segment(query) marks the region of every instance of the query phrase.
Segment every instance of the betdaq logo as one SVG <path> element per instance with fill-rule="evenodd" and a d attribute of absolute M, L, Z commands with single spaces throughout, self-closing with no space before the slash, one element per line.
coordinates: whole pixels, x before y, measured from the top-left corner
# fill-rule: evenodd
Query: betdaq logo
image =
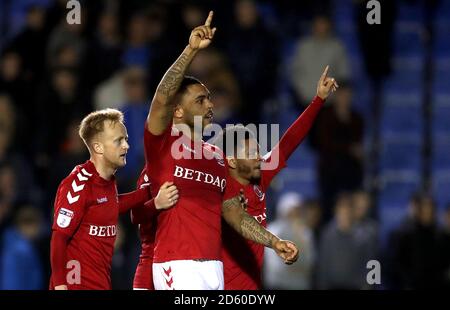
<path fill-rule="evenodd" d="M 116 236 L 117 230 L 116 225 L 101 226 L 91 225 L 90 224 L 89 235 L 93 236 L 104 237 L 109 237 Z"/>
<path fill-rule="evenodd" d="M 198 182 L 202 182 L 207 184 L 211 184 L 218 187 L 223 191 L 226 185 L 226 179 L 222 179 L 218 176 L 214 176 L 208 173 L 203 172 L 192 169 L 180 167 L 181 166 L 176 165 L 175 167 L 174 176 L 177 177 L 189 180 L 194 180 Z"/>

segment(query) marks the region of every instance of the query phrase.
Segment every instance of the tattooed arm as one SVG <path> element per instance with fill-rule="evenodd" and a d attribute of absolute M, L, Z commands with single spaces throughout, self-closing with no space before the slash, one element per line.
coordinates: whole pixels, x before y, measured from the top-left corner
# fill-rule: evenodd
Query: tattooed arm
<path fill-rule="evenodd" d="M 287 264 L 291 264 L 297 260 L 298 256 L 298 249 L 295 244 L 289 241 L 282 240 L 263 227 L 241 207 L 241 201 L 238 196 L 236 196 L 223 202 L 222 209 L 222 216 L 229 225 L 241 235 L 245 238 L 273 249 Z"/>
<path fill-rule="evenodd" d="M 211 29 L 210 25 L 214 14 L 211 10 L 204 25 L 197 27 L 192 31 L 189 39 L 189 43 L 175 62 L 164 75 L 157 88 L 153 99 L 151 105 L 147 120 L 147 128 L 153 135 L 161 135 L 172 120 L 175 102 L 173 100 L 177 91 L 179 88 L 188 67 L 198 51 L 207 47 L 211 42 L 215 32 L 216 28 Z"/>

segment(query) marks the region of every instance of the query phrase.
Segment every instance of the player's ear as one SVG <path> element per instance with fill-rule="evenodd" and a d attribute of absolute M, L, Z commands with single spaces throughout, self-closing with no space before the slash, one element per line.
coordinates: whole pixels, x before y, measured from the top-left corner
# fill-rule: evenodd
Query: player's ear
<path fill-rule="evenodd" d="M 183 109 L 179 103 L 174 109 L 174 117 L 179 119 L 183 117 L 184 113 Z"/>
<path fill-rule="evenodd" d="M 99 142 L 93 142 L 92 144 L 92 148 L 94 152 L 94 153 L 99 154 L 103 154 L 104 152 L 103 144 Z"/>
<path fill-rule="evenodd" d="M 227 162 L 230 168 L 231 167 L 232 169 L 236 169 L 237 165 L 236 159 L 233 157 L 226 157 Z"/>

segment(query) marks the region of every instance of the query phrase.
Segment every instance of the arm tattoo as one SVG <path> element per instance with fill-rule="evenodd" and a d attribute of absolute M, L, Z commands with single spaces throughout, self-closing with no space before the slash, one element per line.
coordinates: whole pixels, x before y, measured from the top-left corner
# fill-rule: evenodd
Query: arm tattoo
<path fill-rule="evenodd" d="M 267 247 L 272 247 L 273 240 L 275 242 L 276 237 L 262 226 L 251 216 L 245 212 L 243 212 L 243 216 L 240 224 L 242 232 L 242 236 L 248 239 L 263 245 Z"/>
<path fill-rule="evenodd" d="M 278 239 L 278 238 L 271 233 L 258 223 L 255 219 L 242 209 L 241 204 L 238 197 L 234 197 L 230 199 L 223 202 L 223 208 L 224 218 L 230 226 L 231 226 L 242 236 L 247 239 L 263 245 L 267 247 L 272 247 L 273 242 Z"/>
<path fill-rule="evenodd" d="M 157 89 L 158 93 L 164 96 L 169 100 L 175 93 L 178 89 L 184 76 L 184 74 L 189 64 L 193 57 L 185 52 L 183 52 L 176 61 L 169 69 L 164 76 L 159 85 Z"/>

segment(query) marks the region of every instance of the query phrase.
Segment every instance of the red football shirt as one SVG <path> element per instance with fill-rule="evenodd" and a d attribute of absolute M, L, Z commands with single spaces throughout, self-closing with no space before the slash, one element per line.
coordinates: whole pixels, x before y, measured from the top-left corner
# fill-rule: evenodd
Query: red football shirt
<path fill-rule="evenodd" d="M 222 157 L 214 151 L 212 146 L 202 141 L 194 142 L 170 125 L 160 136 L 152 135 L 145 126 L 144 140 L 146 161 L 148 167 L 147 174 L 152 185 L 151 191 L 154 197 L 162 184 L 167 181 L 172 181 L 177 186 L 180 197 L 175 206 L 158 214 L 154 255 L 154 262 L 158 263 L 176 260 L 206 259 L 211 260 L 221 260 L 221 211 L 223 195 L 226 184 L 227 171 Z M 180 152 L 186 154 L 185 158 L 178 158 Z"/>
<path fill-rule="evenodd" d="M 224 278 L 226 290 L 255 290 L 261 288 L 261 274 L 263 262 L 264 250 L 264 246 L 249 240 L 245 239 L 241 236 L 232 228 L 227 223 L 223 221 L 222 226 L 223 236 L 223 246 L 222 255 L 224 266 Z M 226 195 L 231 197 L 236 195 L 243 188 L 245 197 L 248 201 L 247 213 L 255 218 L 262 226 L 266 227 L 266 204 L 265 193 L 273 178 L 285 165 L 284 159 L 280 158 L 279 164 L 275 170 L 261 170 L 261 180 L 259 185 L 247 184 L 249 185 L 242 185 L 230 176 L 227 179 Z"/>
<path fill-rule="evenodd" d="M 273 178 L 280 170 L 286 166 L 286 162 L 289 157 L 303 140 L 309 131 L 316 117 L 325 101 L 316 96 L 308 107 L 287 130 L 276 147 L 267 156 L 265 160 L 269 162 L 277 163 L 275 156 L 278 156 L 278 163 L 273 170 L 262 170 L 260 185 L 242 185 L 230 177 L 227 180 L 226 197 L 232 197 L 239 194 L 240 189 L 244 189 L 245 196 L 248 200 L 248 207 L 247 212 L 257 220 L 261 224 L 266 228 L 266 207 L 265 192 Z M 224 278 L 226 290 L 253 290 L 261 288 L 261 273 L 263 261 L 264 247 L 254 242 L 244 239 L 225 223 L 223 225 L 223 242 L 224 244 L 222 253 L 224 266 Z"/>
<path fill-rule="evenodd" d="M 86 163 L 76 166 L 69 176 L 62 181 L 57 191 L 54 208 L 54 220 L 52 229 L 71 237 L 67 247 L 66 257 L 67 261 L 67 272 L 73 274 L 78 266 L 80 271 L 79 284 L 76 276 L 66 278 L 73 278 L 73 283 L 67 283 L 69 289 L 111 289 L 110 272 L 113 252 L 117 229 L 117 223 L 119 212 L 119 206 L 115 178 L 108 181 L 100 177 L 91 161 L 87 161 Z"/>
<path fill-rule="evenodd" d="M 153 290 L 154 288 L 153 284 L 152 269 L 154 249 L 154 243 L 156 231 L 156 218 L 144 218 L 146 214 L 142 214 L 139 210 L 131 210 L 132 223 L 138 224 L 139 230 L 139 235 L 141 242 L 141 253 L 139 258 L 139 262 L 136 269 L 133 284 L 133 288 L 143 288 Z M 137 183 L 137 188 L 141 188 L 145 186 L 150 186 L 149 179 L 146 173 L 146 168 L 143 169 Z"/>

